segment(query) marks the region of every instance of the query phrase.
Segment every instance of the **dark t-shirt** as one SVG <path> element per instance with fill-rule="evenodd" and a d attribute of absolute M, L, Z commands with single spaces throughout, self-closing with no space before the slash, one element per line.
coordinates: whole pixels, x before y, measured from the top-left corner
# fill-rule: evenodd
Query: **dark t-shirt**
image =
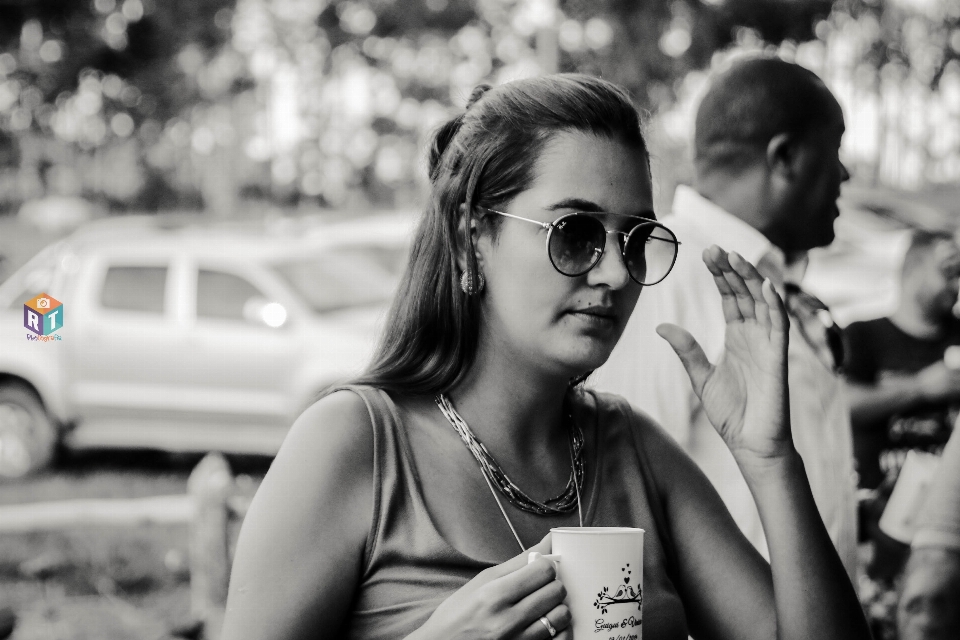
<path fill-rule="evenodd" d="M 854 429 L 853 438 L 860 488 L 876 488 L 882 485 L 892 487 L 908 451 L 912 449 L 940 453 L 952 430 L 952 426 L 960 410 L 960 404 L 926 403 L 868 425 L 862 425 Z M 942 359 L 947 347 L 960 344 L 960 322 L 953 323 L 941 337 L 932 339 L 918 339 L 903 332 L 887 318 L 850 324 L 844 331 L 846 352 L 844 372 L 848 380 L 855 383 L 878 384 L 886 377 L 913 374 Z"/>

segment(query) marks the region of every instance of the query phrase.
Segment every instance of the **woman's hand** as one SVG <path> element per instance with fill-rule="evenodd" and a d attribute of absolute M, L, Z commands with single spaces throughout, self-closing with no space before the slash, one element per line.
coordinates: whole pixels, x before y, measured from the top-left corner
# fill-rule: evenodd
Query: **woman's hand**
<path fill-rule="evenodd" d="M 506 562 L 483 571 L 442 603 L 424 625 L 406 640 L 425 640 L 429 638 L 465 640 L 477 638 L 490 639 L 542 640 L 552 638 L 548 627 L 539 619 L 545 616 L 556 631 L 555 640 L 571 640 L 570 611 L 562 602 L 566 594 L 564 587 L 556 578 L 556 571 L 552 562 L 542 558 L 528 564 L 528 553 L 536 551 L 546 554 L 550 552 L 550 534 L 540 543 Z"/>
<path fill-rule="evenodd" d="M 787 382 L 787 351 L 789 322 L 782 301 L 770 282 L 761 277 L 753 265 L 735 253 L 728 253 L 715 245 L 704 251 L 703 258 L 721 295 L 726 327 L 724 352 L 715 365 L 709 362 L 703 350 L 689 332 L 675 325 L 663 324 L 657 327 L 658 333 L 667 340 L 680 358 L 708 417 L 741 465 L 762 462 L 781 457 L 794 451 L 790 427 Z"/>

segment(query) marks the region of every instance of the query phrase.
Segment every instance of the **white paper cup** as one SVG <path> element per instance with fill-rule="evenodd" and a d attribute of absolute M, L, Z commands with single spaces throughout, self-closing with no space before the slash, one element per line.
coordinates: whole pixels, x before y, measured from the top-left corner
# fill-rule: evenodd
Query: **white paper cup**
<path fill-rule="evenodd" d="M 533 551 L 529 556 L 529 563 L 542 556 L 555 561 L 559 578 L 568 594 L 564 601 L 571 611 L 574 640 L 640 640 L 642 636 L 643 570 L 643 530 L 638 528 L 618 527 L 563 527 L 552 529 L 552 553 L 546 556 Z"/>
<path fill-rule="evenodd" d="M 898 476 L 895 486 L 878 523 L 879 528 L 887 535 L 905 544 L 910 544 L 918 524 L 918 518 L 927 496 L 940 460 L 939 456 L 921 451 L 909 450 Z"/>

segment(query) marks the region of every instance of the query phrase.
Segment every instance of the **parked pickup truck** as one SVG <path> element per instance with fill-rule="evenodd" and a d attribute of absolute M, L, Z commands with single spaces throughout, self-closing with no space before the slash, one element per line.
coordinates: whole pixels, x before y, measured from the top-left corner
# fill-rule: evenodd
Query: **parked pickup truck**
<path fill-rule="evenodd" d="M 324 387 L 359 371 L 371 353 L 379 323 L 396 285 L 412 228 L 411 215 L 385 214 L 341 222 L 304 225 L 288 219 L 269 224 L 183 224 L 160 217 L 120 219 L 95 223 L 46 248 L 0 285 L 0 477 L 21 477 L 49 463 L 58 445 L 73 448 L 151 448 L 173 451 L 222 451 L 273 455 L 292 421 Z M 24 305 L 43 292 L 59 304 L 59 327 L 47 336 L 36 334 Z"/>

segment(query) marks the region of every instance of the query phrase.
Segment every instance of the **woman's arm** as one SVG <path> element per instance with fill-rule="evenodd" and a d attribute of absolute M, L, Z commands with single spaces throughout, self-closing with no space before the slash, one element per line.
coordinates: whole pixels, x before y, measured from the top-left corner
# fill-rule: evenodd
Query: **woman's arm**
<path fill-rule="evenodd" d="M 724 352 L 714 366 L 688 332 L 673 325 L 661 325 L 657 331 L 670 343 L 682 361 L 706 413 L 732 453 L 754 497 L 766 535 L 770 552 L 777 637 L 786 640 L 817 638 L 821 640 L 871 638 L 856 595 L 821 520 L 791 434 L 787 381 L 787 338 L 789 325 L 783 305 L 769 281 L 765 281 L 745 259 L 714 246 L 704 252 L 704 260 L 720 293 L 727 325 Z M 753 584 L 757 574 L 749 557 L 739 567 L 737 557 L 698 555 L 693 560 L 712 567 L 694 568 L 690 573 L 693 583 L 686 589 L 719 588 L 725 579 L 718 569 L 731 570 L 736 583 L 723 591 L 726 596 L 739 587 L 754 592 L 764 589 Z M 726 524 L 710 510 L 711 499 L 702 491 L 698 502 L 707 507 L 709 529 L 725 541 Z M 727 618 L 707 596 L 703 613 L 706 618 Z M 750 628 L 757 616 L 751 616 L 741 627 L 732 637 L 753 636 L 757 630 Z M 672 525 L 680 532 L 696 520 L 689 515 Z M 685 537 L 687 552 L 698 553 Z M 737 542 L 727 542 L 728 548 L 735 549 Z M 697 496 L 680 494 L 695 501 Z"/>
<path fill-rule="evenodd" d="M 373 519 L 373 436 L 369 415 L 360 396 L 346 391 L 331 395 L 306 410 L 294 424 L 255 497 L 242 525 L 233 565 L 222 637 L 234 640 L 292 640 L 332 636 L 347 616 L 361 574 L 367 536 Z"/>
<path fill-rule="evenodd" d="M 757 504 L 769 548 L 780 638 L 871 638 L 854 588 L 821 520 L 799 455 L 794 451 L 774 460 L 738 461 Z"/>

